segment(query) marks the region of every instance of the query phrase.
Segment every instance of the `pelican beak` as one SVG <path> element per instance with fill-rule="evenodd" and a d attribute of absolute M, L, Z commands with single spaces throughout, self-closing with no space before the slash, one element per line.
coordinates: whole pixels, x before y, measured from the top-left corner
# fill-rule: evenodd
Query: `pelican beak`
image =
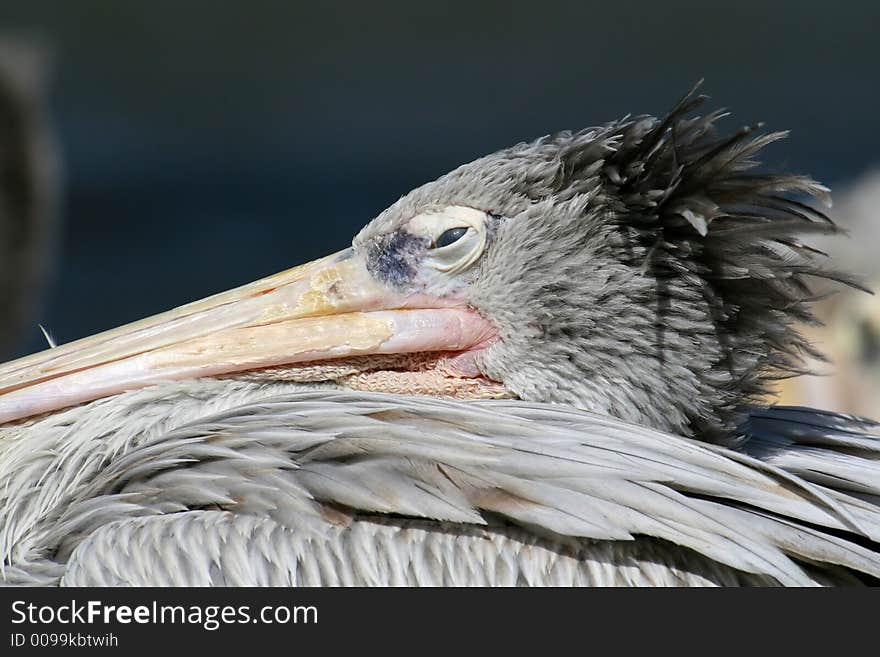
<path fill-rule="evenodd" d="M 350 249 L 220 294 L 121 327 L 41 352 L 0 366 L 0 424 L 56 410 L 165 381 L 225 375 L 292 364 L 366 355 L 469 351 L 491 339 L 493 330 L 486 320 L 463 305 L 419 295 L 402 295 L 377 282 L 368 272 L 363 258 Z"/>

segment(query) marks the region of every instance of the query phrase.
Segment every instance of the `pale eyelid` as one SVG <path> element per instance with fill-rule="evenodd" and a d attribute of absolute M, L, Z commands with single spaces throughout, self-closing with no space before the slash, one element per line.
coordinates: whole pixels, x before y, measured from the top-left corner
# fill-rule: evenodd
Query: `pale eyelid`
<path fill-rule="evenodd" d="M 408 230 L 414 234 L 426 236 L 433 244 L 447 229 L 468 227 L 468 232 L 458 240 L 444 247 L 433 249 L 426 255 L 424 263 L 437 271 L 449 274 L 459 273 L 466 270 L 479 260 L 485 248 L 487 241 L 486 213 L 475 209 L 463 206 L 451 206 L 435 212 L 425 213 L 415 216 L 409 223 Z"/>

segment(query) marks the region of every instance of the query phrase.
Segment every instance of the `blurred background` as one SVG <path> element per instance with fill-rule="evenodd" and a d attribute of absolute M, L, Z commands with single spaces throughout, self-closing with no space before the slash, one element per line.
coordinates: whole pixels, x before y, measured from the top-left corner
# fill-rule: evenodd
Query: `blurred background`
<path fill-rule="evenodd" d="M 827 247 L 847 266 L 880 283 L 880 156 L 879 3 L 813 2 L 517 2 L 414 3 L 168 2 L 5 0 L 0 6 L 0 76 L 21 111 L 19 119 L 0 118 L 0 168 L 24 157 L 34 176 L 29 193 L 0 205 L 9 229 L 0 236 L 0 257 L 20 278 L 0 280 L 7 331 L 0 334 L 0 351 L 10 358 L 46 347 L 38 322 L 62 343 L 223 290 L 346 246 L 357 229 L 404 192 L 486 152 L 559 129 L 587 127 L 631 113 L 663 113 L 701 77 L 713 103 L 735 111 L 729 127 L 763 120 L 769 129 L 792 129 L 792 138 L 769 149 L 766 165 L 812 175 L 834 189 L 836 218 L 855 238 Z M 812 333 L 836 361 L 833 375 L 787 383 L 780 399 L 878 416 L 880 412 L 880 308 L 870 296 L 843 294 L 821 306 L 829 327 Z"/>

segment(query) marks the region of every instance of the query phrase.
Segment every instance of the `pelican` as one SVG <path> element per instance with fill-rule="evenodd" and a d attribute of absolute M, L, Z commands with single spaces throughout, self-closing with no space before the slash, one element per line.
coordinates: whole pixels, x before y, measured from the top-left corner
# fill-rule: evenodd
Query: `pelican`
<path fill-rule="evenodd" d="M 798 407 L 768 407 L 760 402 L 778 377 L 796 374 L 814 350 L 794 326 L 810 317 L 810 277 L 856 284 L 828 266 L 802 236 L 833 234 L 836 226 L 806 196 L 824 201 L 829 190 L 804 176 L 759 173 L 754 160 L 764 147 L 785 135 L 748 128 L 721 134 L 722 111 L 698 114 L 704 97 L 691 92 L 663 117 L 635 116 L 581 131 L 556 133 L 482 157 L 408 193 L 377 216 L 339 253 L 158 315 L 0 366 L 0 576 L 7 585 L 783 585 L 798 586 L 872 583 L 880 576 L 880 426 L 869 420 Z"/>

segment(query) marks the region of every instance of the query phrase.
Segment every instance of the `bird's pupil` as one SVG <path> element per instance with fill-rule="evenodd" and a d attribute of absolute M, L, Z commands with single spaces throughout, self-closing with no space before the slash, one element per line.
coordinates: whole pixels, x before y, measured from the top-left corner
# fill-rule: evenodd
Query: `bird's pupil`
<path fill-rule="evenodd" d="M 441 248 L 449 245 L 457 241 L 464 236 L 468 229 L 463 227 L 455 227 L 457 228 L 452 228 L 445 231 L 440 235 L 436 242 L 436 248 Z"/>

